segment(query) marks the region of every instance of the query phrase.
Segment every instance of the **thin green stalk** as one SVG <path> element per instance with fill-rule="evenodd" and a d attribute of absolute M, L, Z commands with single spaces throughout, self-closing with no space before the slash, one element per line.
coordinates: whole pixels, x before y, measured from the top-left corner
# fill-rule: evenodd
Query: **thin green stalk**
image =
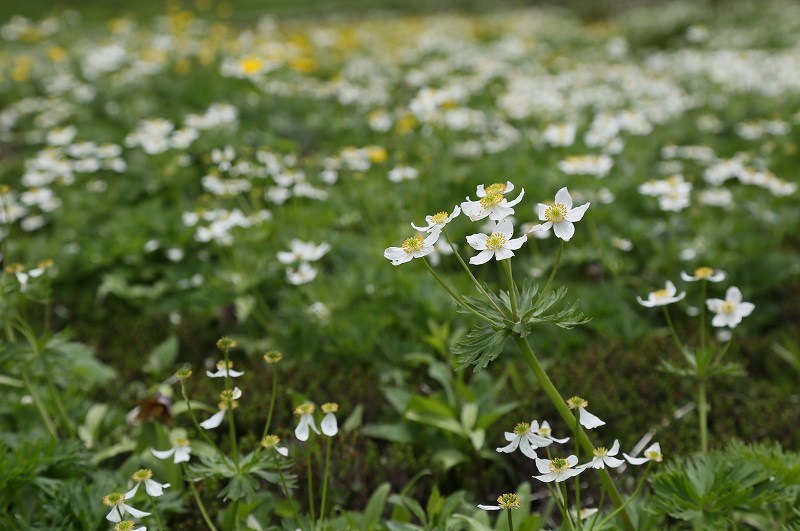
<path fill-rule="evenodd" d="M 193 482 L 187 479 L 187 482 L 189 486 L 201 515 L 202 516 L 210 531 L 217 531 L 217 529 L 210 518 L 206 509 Z M 183 464 L 184 476 L 186 473 L 187 465 Z"/>
<path fill-rule="evenodd" d="M 556 503 L 562 515 L 562 519 L 566 522 L 569 521 L 569 516 L 567 507 L 561 491 L 557 483 L 554 488 L 549 482 L 544 483 L 550 491 L 552 496 Z"/>
<path fill-rule="evenodd" d="M 299 523 L 299 517 L 295 501 L 293 496 L 288 488 L 285 477 L 283 473 L 281 465 L 279 461 L 277 467 L 281 486 L 293 512 L 294 519 Z"/>
<path fill-rule="evenodd" d="M 493 299 L 472 273 L 472 272 L 457 250 L 445 228 L 442 232 L 443 232 L 454 254 L 474 284 L 487 300 L 502 316 L 505 312 L 495 303 Z"/>
<path fill-rule="evenodd" d="M 686 350 L 681 341 L 674 326 L 672 321 L 668 310 L 666 305 L 662 306 L 662 307 L 668 327 L 670 331 L 672 339 L 679 351 L 683 353 Z"/>
<path fill-rule="evenodd" d="M 582 526 L 580 516 L 580 475 L 575 475 L 575 500 L 577 518 L 576 519 L 576 525 L 578 530 L 580 531 Z M 579 421 L 580 417 L 580 409 L 576 409 L 574 426 L 575 446 L 576 457 L 580 460 L 580 447 L 577 434 L 580 427 Z"/>
<path fill-rule="evenodd" d="M 556 487 L 563 496 L 564 507 L 564 511 L 568 525 L 571 530 L 575 530 L 575 526 L 572 521 L 569 510 L 568 501 L 567 488 L 565 482 L 558 483 L 557 481 Z"/>
<path fill-rule="evenodd" d="M 237 473 L 239 469 L 239 456 L 236 436 L 233 401 L 227 405 L 228 409 L 226 416 L 228 420 L 229 430 L 229 434 L 231 441 L 231 446 L 234 464 Z M 231 384 L 230 371 L 229 348 L 223 348 L 225 365 L 225 385 L 227 390 L 232 391 L 233 389 Z"/>
<path fill-rule="evenodd" d="M 277 381 L 277 371 L 275 367 L 272 367 L 272 387 L 267 419 L 263 430 L 262 439 L 268 434 L 268 432 L 273 414 L 276 399 Z"/>
<path fill-rule="evenodd" d="M 550 276 L 545 286 L 540 293 L 533 307 L 537 307 L 542 300 L 546 293 L 554 278 L 559 267 L 563 251 L 564 245 L 564 241 L 560 239 L 559 251 Z"/>
<path fill-rule="evenodd" d="M 240 520 L 238 517 L 238 511 L 240 503 L 240 500 L 236 499 L 233 503 L 231 510 L 233 514 L 234 524 L 235 531 L 239 531 L 240 527 Z"/>
<path fill-rule="evenodd" d="M 150 500 L 153 512 L 153 514 L 155 517 L 159 531 L 163 531 L 163 526 L 161 518 L 155 502 L 155 499 L 151 496 L 147 496 L 151 499 Z"/>
<path fill-rule="evenodd" d="M 325 511 L 326 499 L 329 476 L 329 471 L 331 447 L 333 437 L 328 437 L 326 447 L 326 453 L 322 492 L 320 510 L 320 518 L 319 522 L 321 526 L 325 516 Z"/>
<path fill-rule="evenodd" d="M 636 497 L 641 490 L 652 466 L 652 461 L 650 461 L 646 470 L 639 484 L 633 494 L 620 506 L 602 521 L 598 527 L 602 530 L 608 522 L 615 516 L 620 512 L 623 517 L 628 513 L 625 510 L 626 506 Z"/>
<path fill-rule="evenodd" d="M 448 286 L 444 282 L 430 265 L 426 259 L 422 258 L 423 263 L 424 263 L 429 271 L 440 285 L 463 307 L 479 318 L 490 323 L 495 326 L 502 326 L 476 310 L 470 306 L 466 304 L 464 300 Z"/>
<path fill-rule="evenodd" d="M 707 281 L 704 277 L 701 281 L 701 290 L 700 313 L 700 329 L 701 351 L 702 354 L 705 358 L 706 350 L 706 333 L 705 326 L 706 304 L 705 304 L 707 289 Z"/>
<path fill-rule="evenodd" d="M 30 379 L 26 368 L 24 364 L 20 364 L 22 377 L 26 390 L 30 395 L 45 426 L 52 439 L 57 441 L 58 437 L 55 425 L 39 395 Z"/>
<path fill-rule="evenodd" d="M 699 422 L 700 441 L 701 451 L 702 455 L 708 453 L 708 436 L 707 413 L 706 381 L 702 378 L 698 378 L 697 391 L 698 395 L 697 402 Z"/>
<path fill-rule="evenodd" d="M 537 380 L 565 422 L 570 426 L 574 420 L 574 416 L 563 398 L 547 375 L 534 353 L 532 348 L 526 339 L 517 337 L 516 342 L 527 364 L 534 374 Z M 610 475 L 606 469 L 602 469 L 600 474 L 603 485 L 612 501 L 618 507 L 623 506 L 623 501 Z M 584 450 L 589 454 L 593 454 L 594 446 L 583 430 L 579 428 L 577 438 Z M 636 530 L 627 511 L 621 511 L 622 524 L 629 531 Z"/>
<path fill-rule="evenodd" d="M 307 463 L 307 475 L 308 497 L 309 513 L 310 513 L 312 522 L 316 520 L 314 509 L 313 498 L 313 480 L 312 476 L 311 455 L 311 443 L 309 439 L 309 443 L 307 447 L 306 459 Z"/>
<path fill-rule="evenodd" d="M 590 529 L 594 530 L 596 527 L 595 525 L 597 520 L 601 514 L 603 504 L 605 495 L 606 493 L 604 489 L 601 493 L 601 497 L 597 507 L 597 511 L 594 516 L 591 523 Z"/>
<path fill-rule="evenodd" d="M 502 270 L 504 270 L 508 285 L 508 289 L 511 306 L 512 320 L 516 322 L 518 318 L 518 309 L 516 291 L 516 286 L 514 282 L 510 259 L 500 261 Z"/>
<path fill-rule="evenodd" d="M 513 528 L 512 509 L 506 509 L 507 516 L 508 526 L 509 531 L 513 531 L 514 527 Z"/>
<path fill-rule="evenodd" d="M 229 462 L 226 455 L 221 450 L 210 438 L 207 434 L 205 429 L 200 426 L 195 415 L 189 399 L 188 398 L 183 380 L 180 380 L 180 383 L 182 396 L 187 406 L 187 410 L 194 425 L 197 431 L 207 444 L 216 450 L 220 457 L 222 462 L 229 466 Z"/>

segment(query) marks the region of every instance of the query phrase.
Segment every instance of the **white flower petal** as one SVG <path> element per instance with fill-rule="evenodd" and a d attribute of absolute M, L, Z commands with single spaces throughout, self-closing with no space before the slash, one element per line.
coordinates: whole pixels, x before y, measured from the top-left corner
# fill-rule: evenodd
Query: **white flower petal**
<path fill-rule="evenodd" d="M 226 410 L 222 409 L 215 414 L 211 417 L 200 423 L 201 427 L 207 430 L 216 428 L 220 426 L 225 416 Z"/>
<path fill-rule="evenodd" d="M 593 429 L 600 426 L 605 425 L 605 422 L 600 419 L 596 416 L 589 412 L 585 408 L 579 408 L 580 414 L 579 421 L 582 426 L 588 429 Z"/>
<path fill-rule="evenodd" d="M 123 503 L 119 506 L 122 508 L 129 514 L 135 518 L 139 518 L 140 519 L 150 515 L 151 513 L 138 510 L 126 504 Z"/>
<path fill-rule="evenodd" d="M 489 261 L 494 255 L 494 251 L 484 250 L 477 255 L 470 258 L 469 263 L 473 265 L 480 265 L 485 263 Z"/>
<path fill-rule="evenodd" d="M 167 459 L 173 455 L 177 450 L 174 448 L 167 450 L 161 451 L 151 448 L 150 451 L 156 458 L 161 459 Z"/>
<path fill-rule="evenodd" d="M 611 448 L 608 452 L 608 455 L 612 456 L 616 456 L 618 454 L 620 447 L 619 441 L 615 439 L 614 443 Z"/>
<path fill-rule="evenodd" d="M 137 492 L 140 484 L 141 483 L 135 482 L 133 487 L 127 492 L 124 495 L 125 500 L 129 500 L 133 498 Z"/>
<path fill-rule="evenodd" d="M 568 211 L 572 208 L 573 201 L 566 187 L 562 187 L 564 188 L 559 189 L 555 196 L 555 202 L 559 203 L 564 205 Z"/>
<path fill-rule="evenodd" d="M 508 445 L 504 447 L 499 447 L 495 450 L 500 453 L 511 453 L 515 451 L 518 447 L 521 441 L 521 437 L 514 434 L 512 434 L 514 437 Z"/>
<path fill-rule="evenodd" d="M 542 459 L 538 459 L 538 457 L 535 461 L 536 466 L 539 472 L 545 474 L 549 472 L 550 471 L 549 467 L 550 463 L 550 460 Z"/>
<path fill-rule="evenodd" d="M 580 221 L 583 217 L 586 211 L 589 207 L 591 203 L 586 203 L 578 207 L 572 209 L 567 212 L 565 219 L 571 222 L 576 222 Z"/>
<path fill-rule="evenodd" d="M 327 435 L 332 437 L 338 433 L 338 425 L 336 417 L 333 413 L 327 413 L 324 417 L 322 421 L 320 426 L 323 434 Z"/>
<path fill-rule="evenodd" d="M 514 252 L 512 250 L 505 248 L 499 248 L 494 251 L 495 253 L 495 259 L 498 261 L 508 259 L 514 256 Z"/>
<path fill-rule="evenodd" d="M 726 292 L 726 300 L 731 302 L 738 303 L 742 301 L 742 294 L 738 287 L 734 286 L 730 286 Z"/>
<path fill-rule="evenodd" d="M 500 510 L 502 508 L 499 506 L 494 506 L 484 505 L 479 504 L 477 507 L 484 510 L 492 510 L 492 511 L 496 510 Z"/>
<path fill-rule="evenodd" d="M 478 250 L 486 250 L 486 243 L 488 236 L 482 233 L 476 234 L 467 236 L 466 239 L 468 243 L 473 249 Z"/>
<path fill-rule="evenodd" d="M 298 440 L 303 441 L 307 441 L 309 436 L 309 424 L 308 419 L 310 418 L 309 415 L 302 415 L 298 424 L 295 430 L 295 436 Z"/>
<path fill-rule="evenodd" d="M 630 464 L 635 465 L 640 465 L 645 463 L 649 461 L 649 459 L 642 457 L 632 457 L 624 453 L 623 454 L 624 457 Z"/>
<path fill-rule="evenodd" d="M 158 497 L 163 495 L 163 489 L 170 487 L 170 483 L 161 484 L 151 479 L 145 480 L 145 489 L 148 495 L 154 497 Z"/>
<path fill-rule="evenodd" d="M 569 241 L 574 234 L 575 231 L 574 226 L 571 221 L 564 220 L 553 225 L 553 229 L 556 236 L 557 237 L 565 241 Z"/>

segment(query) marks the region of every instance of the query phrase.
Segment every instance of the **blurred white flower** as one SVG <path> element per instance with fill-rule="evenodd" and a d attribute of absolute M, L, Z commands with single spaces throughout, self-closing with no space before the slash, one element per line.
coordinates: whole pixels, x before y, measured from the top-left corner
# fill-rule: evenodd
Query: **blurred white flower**
<path fill-rule="evenodd" d="M 712 326 L 733 328 L 739 324 L 743 318 L 750 315 L 753 311 L 755 307 L 751 302 L 742 302 L 742 294 L 738 287 L 732 286 L 726 290 L 725 300 L 714 298 L 708 299 L 706 302 L 708 309 L 716 314 L 711 322 Z"/>

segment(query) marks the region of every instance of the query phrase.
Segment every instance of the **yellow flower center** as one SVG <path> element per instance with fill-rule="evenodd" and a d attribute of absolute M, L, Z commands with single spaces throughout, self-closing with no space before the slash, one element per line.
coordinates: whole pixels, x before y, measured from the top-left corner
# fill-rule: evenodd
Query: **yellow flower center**
<path fill-rule="evenodd" d="M 125 501 L 125 497 L 124 493 L 112 493 L 103 497 L 102 502 L 107 506 L 111 507 L 115 507 L 121 503 Z"/>
<path fill-rule="evenodd" d="M 569 399 L 566 402 L 570 409 L 574 409 L 583 407 L 584 408 L 588 407 L 588 401 L 578 396 L 574 396 Z"/>
<path fill-rule="evenodd" d="M 261 442 L 261 446 L 267 449 L 272 449 L 277 447 L 280 442 L 280 437 L 276 435 L 266 435 Z"/>
<path fill-rule="evenodd" d="M 505 245 L 507 241 L 505 235 L 501 233 L 493 233 L 487 238 L 486 245 L 486 249 L 491 251 L 492 250 L 496 250 L 501 248 Z"/>
<path fill-rule="evenodd" d="M 714 271 L 711 267 L 700 267 L 694 271 L 695 277 L 702 279 L 706 279 L 713 275 Z"/>
<path fill-rule="evenodd" d="M 410 254 L 421 251 L 424 246 L 424 238 L 420 235 L 416 235 L 405 240 L 401 247 L 406 253 Z"/>
<path fill-rule="evenodd" d="M 266 363 L 271 364 L 280 362 L 283 358 L 283 354 L 278 351 L 271 351 L 264 354 L 263 358 Z"/>
<path fill-rule="evenodd" d="M 297 415 L 301 415 L 310 414 L 314 413 L 315 409 L 314 405 L 310 403 L 302 404 L 297 406 L 294 412 Z"/>
<path fill-rule="evenodd" d="M 556 457 L 550 461 L 548 466 L 550 471 L 553 472 L 560 473 L 568 470 L 571 466 L 568 461 L 564 458 Z"/>
<path fill-rule="evenodd" d="M 520 436 L 528 434 L 530 431 L 530 424 L 525 422 L 521 422 L 516 425 L 513 430 L 513 433 Z"/>
<path fill-rule="evenodd" d="M 245 74 L 250 75 L 257 73 L 261 70 L 263 66 L 263 62 L 259 59 L 255 57 L 247 57 L 240 62 L 240 66 L 242 70 Z"/>
<path fill-rule="evenodd" d="M 736 304 L 730 301 L 726 300 L 727 301 L 724 301 L 721 308 L 721 312 L 725 314 L 732 314 L 734 313 L 736 308 Z"/>
<path fill-rule="evenodd" d="M 604 457 L 608 455 L 608 450 L 604 447 L 598 447 L 593 450 L 593 453 L 594 457 Z"/>
<path fill-rule="evenodd" d="M 654 292 L 654 298 L 658 299 L 667 298 L 669 297 L 669 292 L 665 289 L 661 289 Z"/>
<path fill-rule="evenodd" d="M 551 433 L 551 428 L 542 426 L 537 430 L 537 434 L 543 437 L 549 437 Z"/>
<path fill-rule="evenodd" d="M 336 403 L 326 403 L 321 406 L 323 413 L 334 413 L 338 412 L 340 406 Z"/>
<path fill-rule="evenodd" d="M 644 456 L 650 460 L 658 462 L 662 462 L 663 458 L 663 455 L 659 452 L 655 450 L 653 450 L 645 452 Z"/>
<path fill-rule="evenodd" d="M 188 446 L 190 445 L 190 441 L 186 438 L 180 437 L 178 437 L 172 440 L 173 447 L 174 446 Z"/>
<path fill-rule="evenodd" d="M 141 469 L 132 474 L 132 479 L 136 482 L 142 482 L 152 478 L 153 474 L 151 469 Z"/>
<path fill-rule="evenodd" d="M 114 528 L 114 531 L 132 531 L 134 528 L 135 522 L 130 520 L 125 520 L 127 521 L 122 521 L 116 524 Z"/>
<path fill-rule="evenodd" d="M 445 223 L 449 215 L 448 212 L 443 211 L 431 216 L 431 221 L 435 224 L 440 224 Z"/>
<path fill-rule="evenodd" d="M 501 193 L 487 193 L 484 197 L 480 199 L 480 203 L 483 208 L 489 208 L 497 205 L 501 203 L 504 198 Z"/>
<path fill-rule="evenodd" d="M 231 369 L 233 365 L 233 361 L 228 361 L 227 364 L 224 360 L 220 360 L 222 361 L 217 362 L 216 367 L 220 370 Z"/>
<path fill-rule="evenodd" d="M 518 495 L 508 493 L 510 494 L 503 494 L 497 498 L 497 502 L 500 507 L 504 509 L 517 509 L 521 507 L 521 503 Z"/>
<path fill-rule="evenodd" d="M 560 203 L 556 203 L 548 207 L 545 212 L 545 217 L 547 221 L 554 223 L 558 223 L 564 221 L 567 214 L 566 206 Z"/>
<path fill-rule="evenodd" d="M 495 183 L 485 188 L 486 195 L 495 194 L 504 194 L 506 190 L 506 184 L 502 183 Z"/>

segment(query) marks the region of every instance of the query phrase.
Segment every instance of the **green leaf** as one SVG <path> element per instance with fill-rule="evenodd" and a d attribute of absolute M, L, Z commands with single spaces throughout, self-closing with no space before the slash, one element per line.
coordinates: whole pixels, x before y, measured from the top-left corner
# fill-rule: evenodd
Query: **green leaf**
<path fill-rule="evenodd" d="M 483 369 L 496 358 L 502 351 L 505 343 L 510 333 L 504 329 L 497 330 L 485 327 L 475 327 L 453 349 L 453 353 L 459 357 L 459 370 L 473 365 L 475 371 L 479 371 Z"/>
<path fill-rule="evenodd" d="M 171 370 L 177 358 L 179 349 L 179 343 L 177 335 L 171 335 L 152 350 L 148 356 L 146 362 L 143 367 L 144 372 L 151 374 L 162 374 Z"/>
<path fill-rule="evenodd" d="M 384 510 L 391 487 L 390 483 L 386 482 L 378 487 L 369 498 L 361 520 L 360 531 L 371 531 L 377 527 L 379 523 Z"/>
<path fill-rule="evenodd" d="M 414 435 L 411 429 L 406 424 L 371 424 L 365 426 L 361 429 L 361 433 L 366 436 L 380 439 L 384 439 L 392 442 L 401 443 L 410 443 L 414 441 Z"/>
<path fill-rule="evenodd" d="M 461 413 L 461 422 L 463 427 L 465 431 L 470 431 L 475 425 L 478 417 L 478 413 L 479 409 L 477 403 L 467 403 L 462 406 Z"/>
<path fill-rule="evenodd" d="M 442 429 L 459 434 L 464 434 L 461 424 L 456 419 L 455 412 L 446 404 L 433 398 L 418 396 L 413 396 L 408 402 L 404 417 L 410 420 Z"/>
<path fill-rule="evenodd" d="M 443 449 L 434 453 L 432 457 L 434 461 L 440 464 L 444 471 L 446 471 L 455 466 L 468 460 L 467 456 L 463 453 L 454 449 Z"/>

